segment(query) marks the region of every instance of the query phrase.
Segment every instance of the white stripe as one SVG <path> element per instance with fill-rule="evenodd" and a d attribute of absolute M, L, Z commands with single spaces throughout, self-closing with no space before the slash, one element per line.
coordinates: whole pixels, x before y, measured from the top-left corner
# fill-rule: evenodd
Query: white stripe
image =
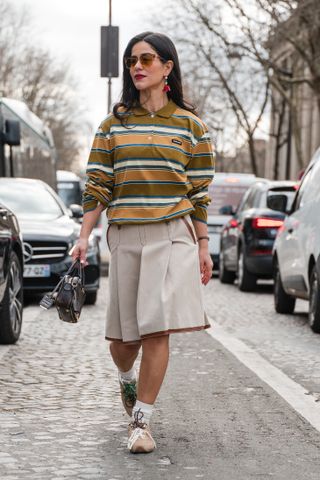
<path fill-rule="evenodd" d="M 153 202 L 156 203 L 173 203 L 181 201 L 181 197 L 163 198 L 157 198 L 137 197 L 126 198 L 118 199 L 117 199 L 111 202 L 110 202 L 109 206 L 113 206 L 120 205 L 124 203 L 139 203 L 143 204 L 146 203 L 152 204 Z"/>
<path fill-rule="evenodd" d="M 155 166 L 166 166 L 179 171 L 184 172 L 184 169 L 182 165 L 174 163 L 171 162 L 166 160 L 162 161 L 153 161 L 152 159 L 146 160 L 148 159 L 144 160 L 140 159 L 142 160 L 130 160 L 123 162 L 119 162 L 114 168 L 115 171 L 120 168 L 131 166 L 143 167 L 147 165 L 153 164 Z"/>
<path fill-rule="evenodd" d="M 93 170 L 99 170 L 112 175 L 113 173 L 113 169 L 109 167 L 100 165 L 89 164 L 86 171 L 89 172 Z"/>
<path fill-rule="evenodd" d="M 208 191 L 202 191 L 204 192 L 200 192 L 195 194 L 191 196 L 190 195 L 190 199 L 196 199 L 206 197 L 208 195 Z"/>
<path fill-rule="evenodd" d="M 114 134 L 119 134 L 124 133 L 129 134 L 132 132 L 133 134 L 144 131 L 151 132 L 159 132 L 167 135 L 171 137 L 182 135 L 187 136 L 189 140 L 194 144 L 198 143 L 191 131 L 177 128 L 166 128 L 165 126 L 153 125 L 142 125 L 140 124 L 130 128 L 126 128 L 120 125 L 111 126 L 110 132 Z"/>
<path fill-rule="evenodd" d="M 190 176 L 197 176 L 206 175 L 213 176 L 213 170 L 209 169 L 211 170 L 192 170 L 187 172 L 187 175 Z"/>
<path fill-rule="evenodd" d="M 264 359 L 256 352 L 245 344 L 240 340 L 228 334 L 223 328 L 212 321 L 213 328 L 206 331 L 210 336 L 219 342 L 240 361 L 260 378 L 264 382 L 276 391 L 291 407 L 308 421 L 314 428 L 320 432 L 320 405 L 313 396 L 311 396 L 307 390 L 287 376 L 287 375 Z"/>

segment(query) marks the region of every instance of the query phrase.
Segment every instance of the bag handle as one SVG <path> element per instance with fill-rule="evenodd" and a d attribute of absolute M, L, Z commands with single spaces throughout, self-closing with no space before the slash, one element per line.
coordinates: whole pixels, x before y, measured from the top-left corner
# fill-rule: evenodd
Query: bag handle
<path fill-rule="evenodd" d="M 80 259 L 81 258 L 78 258 L 74 260 L 72 264 L 68 270 L 65 275 L 70 275 L 72 272 L 77 271 L 78 271 L 81 282 L 82 284 L 84 281 L 84 267 L 81 262 Z"/>
<path fill-rule="evenodd" d="M 70 275 L 73 271 L 77 270 L 79 272 L 79 276 L 82 284 L 84 284 L 84 268 L 82 264 L 81 263 L 79 258 L 77 258 L 71 265 L 66 273 L 62 276 L 60 280 L 54 289 L 50 294 L 51 296 L 58 290 L 66 275 Z"/>

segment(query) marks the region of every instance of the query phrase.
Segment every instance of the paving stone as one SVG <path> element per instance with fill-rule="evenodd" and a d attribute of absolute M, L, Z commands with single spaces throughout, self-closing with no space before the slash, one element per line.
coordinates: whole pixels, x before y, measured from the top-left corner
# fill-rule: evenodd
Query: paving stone
<path fill-rule="evenodd" d="M 253 465 L 251 437 L 258 434 L 258 440 L 267 450 L 257 454 L 259 460 L 274 455 L 281 433 L 292 442 L 295 438 L 302 450 L 298 455 L 292 445 L 281 444 L 285 453 L 276 457 L 279 464 L 287 466 L 288 471 L 274 478 L 281 480 L 294 477 L 293 472 L 300 472 L 304 465 L 312 465 L 317 476 L 308 475 L 308 480 L 318 479 L 319 465 L 319 446 L 313 432 L 302 423 L 297 430 L 287 425 L 282 406 L 244 369 L 228 364 L 222 380 L 216 376 L 216 365 L 221 361 L 220 367 L 231 360 L 205 333 L 177 336 L 171 342 L 172 347 L 169 371 L 154 417 L 157 434 L 158 449 L 150 456 L 132 456 L 126 449 L 128 417 L 123 411 L 118 391 L 119 387 L 116 372 L 108 351 L 108 344 L 104 339 L 107 280 L 103 279 L 97 306 L 84 308 L 79 324 L 71 326 L 60 321 L 55 311 L 44 312 L 35 305 L 26 308 L 22 336 L 17 345 L 9 349 L 0 360 L 1 375 L 0 434 L 0 480 L 148 480 L 208 478 L 212 480 L 231 480 L 230 467 L 237 470 L 237 480 L 267 478 L 264 468 Z M 298 354 L 307 364 L 306 378 L 316 363 L 315 347 L 311 339 L 312 355 L 304 349 L 311 336 L 304 320 L 296 319 L 295 343 L 290 340 L 288 320 L 278 319 L 272 311 L 270 292 L 247 296 L 232 286 L 220 286 L 215 279 L 205 290 L 208 314 L 230 331 L 236 333 L 284 368 L 299 377 L 302 367 L 291 355 Z M 245 422 L 238 411 L 238 406 L 247 404 L 252 412 L 254 422 L 258 422 L 257 431 L 250 431 L 250 422 Z M 270 407 L 270 417 L 278 410 L 277 421 L 281 427 L 281 432 L 260 420 L 260 409 L 266 416 Z M 229 398 L 235 398 L 236 406 L 224 413 Z M 309 377 L 319 385 L 319 368 Z M 244 457 L 249 466 L 244 475 L 238 474 L 244 463 Z M 292 449 L 291 465 L 284 457 Z M 303 448 L 302 435 L 309 447 L 307 453 Z M 216 411 L 225 424 L 221 427 L 216 416 Z M 211 472 L 226 472 L 226 476 L 220 474 L 215 478 Z M 298 347 L 301 330 L 304 345 Z M 198 402 L 193 395 L 201 395 Z M 246 380 L 240 382 L 241 374 Z"/>

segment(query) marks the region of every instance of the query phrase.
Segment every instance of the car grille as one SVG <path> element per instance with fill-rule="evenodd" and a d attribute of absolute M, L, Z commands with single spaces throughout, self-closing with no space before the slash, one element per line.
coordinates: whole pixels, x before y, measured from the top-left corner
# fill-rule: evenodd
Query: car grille
<path fill-rule="evenodd" d="M 68 244 L 64 242 L 56 242 L 34 241 L 33 241 L 23 243 L 24 251 L 24 255 L 25 263 L 34 264 L 48 264 L 55 263 L 59 262 L 64 259 L 67 254 L 68 250 Z"/>

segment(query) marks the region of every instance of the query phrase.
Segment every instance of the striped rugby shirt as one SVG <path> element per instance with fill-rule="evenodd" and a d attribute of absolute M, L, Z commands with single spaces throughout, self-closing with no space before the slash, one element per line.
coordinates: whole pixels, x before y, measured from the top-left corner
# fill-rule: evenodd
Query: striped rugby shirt
<path fill-rule="evenodd" d="M 190 112 L 177 106 L 171 99 L 167 105 L 153 114 L 141 107 L 133 109 L 127 116 L 126 128 L 111 114 L 102 122 L 95 136 L 87 167 L 87 180 L 83 198 L 84 212 L 95 209 L 99 202 L 106 206 L 109 223 L 126 224 L 159 222 L 189 214 L 195 219 L 207 223 L 207 206 L 210 202 L 208 187 L 214 176 L 214 156 L 207 128 L 199 118 Z"/>

